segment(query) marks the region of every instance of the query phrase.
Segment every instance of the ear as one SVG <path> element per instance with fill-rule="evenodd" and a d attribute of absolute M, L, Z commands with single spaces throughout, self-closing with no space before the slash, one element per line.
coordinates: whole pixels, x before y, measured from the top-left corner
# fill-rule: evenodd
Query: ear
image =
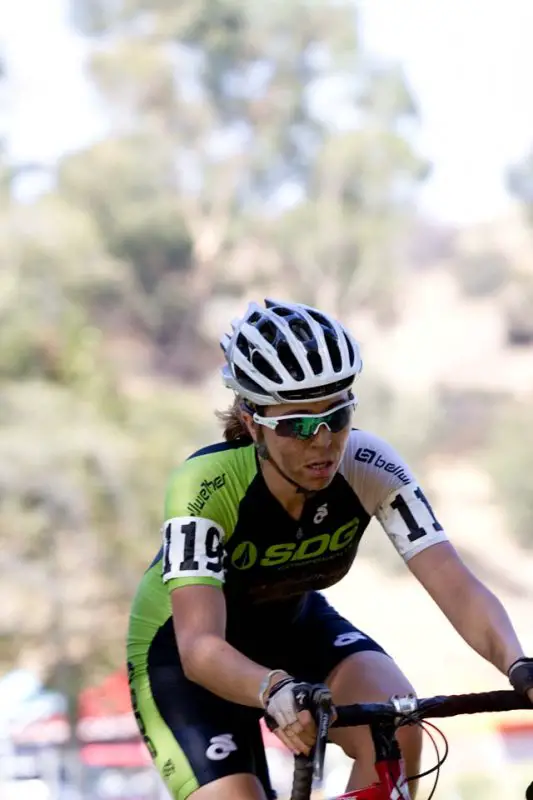
<path fill-rule="evenodd" d="M 253 420 L 252 409 L 247 405 L 241 404 L 240 408 L 240 412 L 241 418 L 249 434 L 252 438 L 254 442 L 257 442 L 258 436 L 258 426 Z"/>

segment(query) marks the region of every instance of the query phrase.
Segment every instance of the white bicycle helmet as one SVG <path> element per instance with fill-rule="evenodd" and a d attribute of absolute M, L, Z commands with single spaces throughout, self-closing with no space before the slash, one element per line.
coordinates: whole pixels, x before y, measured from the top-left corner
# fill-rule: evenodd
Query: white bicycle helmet
<path fill-rule="evenodd" d="M 324 313 L 303 304 L 279 302 L 266 298 L 264 308 L 255 303 L 250 303 L 243 318 L 232 323 L 232 333 L 224 335 L 220 341 L 227 363 L 222 370 L 224 384 L 246 400 L 259 406 L 331 398 L 349 389 L 361 371 L 362 363 L 357 342 L 341 324 Z"/>

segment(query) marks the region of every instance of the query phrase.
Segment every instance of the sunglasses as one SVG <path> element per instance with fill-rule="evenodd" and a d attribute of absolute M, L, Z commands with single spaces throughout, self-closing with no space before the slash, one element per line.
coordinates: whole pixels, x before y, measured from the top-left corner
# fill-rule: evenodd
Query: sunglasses
<path fill-rule="evenodd" d="M 253 420 L 257 423 L 273 430 L 281 437 L 300 439 L 304 440 L 312 438 L 318 431 L 321 425 L 325 425 L 331 433 L 339 433 L 349 425 L 356 402 L 353 397 L 334 408 L 318 414 L 299 414 L 274 417 L 263 417 L 256 413 L 253 414 Z"/>

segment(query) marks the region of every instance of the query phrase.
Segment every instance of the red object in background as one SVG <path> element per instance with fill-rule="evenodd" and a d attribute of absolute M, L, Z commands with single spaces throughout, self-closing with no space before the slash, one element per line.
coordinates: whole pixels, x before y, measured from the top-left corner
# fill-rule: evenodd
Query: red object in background
<path fill-rule="evenodd" d="M 126 670 L 118 670 L 105 678 L 99 685 L 86 688 L 80 693 L 78 701 L 78 713 L 80 717 L 98 717 L 124 714 L 132 712 L 127 675 Z"/>
<path fill-rule="evenodd" d="M 533 751 L 533 723 L 527 719 L 515 720 L 505 720 L 506 719 L 497 722 L 496 728 L 501 738 L 506 755 L 509 760 L 514 763 L 529 762 Z"/>
<path fill-rule="evenodd" d="M 80 754 L 81 761 L 88 766 L 103 767 L 124 767 L 136 768 L 149 765 L 151 763 L 151 759 L 147 749 L 142 741 L 132 742 L 94 744 L 90 744 L 83 747 Z"/>
<path fill-rule="evenodd" d="M 85 744 L 82 750 L 82 760 L 88 764 L 106 766 L 139 766 L 150 762 L 150 757 L 140 737 L 132 709 L 126 670 L 119 670 L 107 676 L 98 686 L 88 687 L 80 693 L 78 704 L 78 736 Z M 262 718 L 260 724 L 265 747 L 290 752 L 274 733 L 269 730 Z"/>
<path fill-rule="evenodd" d="M 105 678 L 100 684 L 86 688 L 80 693 L 78 701 L 78 718 L 77 733 L 80 740 L 85 743 L 80 754 L 82 762 L 89 766 L 102 767 L 129 767 L 136 768 L 145 766 L 151 762 L 149 754 L 142 740 L 133 714 L 126 671 L 118 670 Z"/>
<path fill-rule="evenodd" d="M 140 738 L 139 731 L 133 714 L 126 670 L 119 670 L 107 676 L 98 686 L 89 687 L 81 692 L 78 699 L 78 714 L 77 735 L 80 740 L 87 743 L 100 742 L 120 741 Z"/>
<path fill-rule="evenodd" d="M 10 736 L 14 743 L 20 745 L 60 745 L 66 742 L 69 737 L 69 725 L 65 716 L 61 714 L 56 714 L 49 717 L 32 720 L 31 722 L 19 724 L 15 722 L 11 727 Z"/>

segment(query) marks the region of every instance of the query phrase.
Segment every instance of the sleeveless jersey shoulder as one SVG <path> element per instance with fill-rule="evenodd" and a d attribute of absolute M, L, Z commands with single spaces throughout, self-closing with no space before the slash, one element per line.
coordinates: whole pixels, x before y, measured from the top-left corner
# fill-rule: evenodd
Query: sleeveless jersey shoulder
<path fill-rule="evenodd" d="M 340 470 L 369 514 L 376 517 L 400 555 L 406 561 L 429 546 L 448 539 L 435 515 L 413 472 L 394 448 L 384 440 L 372 433 L 359 430 L 352 430 L 348 442 Z"/>
<path fill-rule="evenodd" d="M 234 531 L 238 516 L 240 503 L 257 472 L 254 446 L 247 444 L 220 443 L 197 451 L 172 473 L 168 484 L 165 498 L 164 523 L 162 528 L 163 544 L 162 578 L 171 590 L 178 586 L 193 583 L 202 583 L 220 585 L 224 582 L 224 565 L 225 546 Z"/>

